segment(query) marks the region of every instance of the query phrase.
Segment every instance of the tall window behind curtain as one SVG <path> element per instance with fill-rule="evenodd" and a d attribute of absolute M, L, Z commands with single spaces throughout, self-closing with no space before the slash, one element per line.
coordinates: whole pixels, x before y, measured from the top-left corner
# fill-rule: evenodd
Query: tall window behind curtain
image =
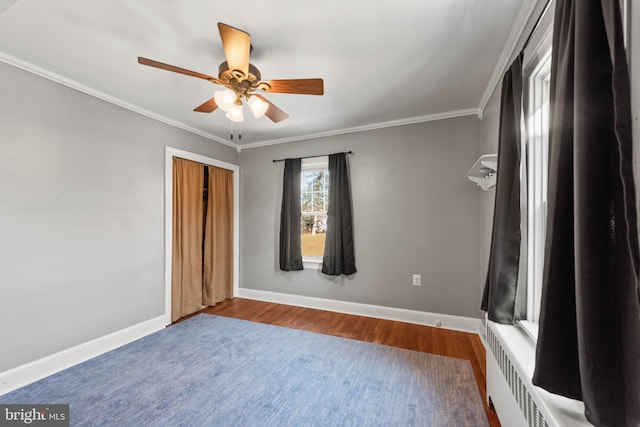
<path fill-rule="evenodd" d="M 294 271 L 303 270 L 301 242 L 301 187 L 300 183 L 301 169 L 301 158 L 295 159 L 286 159 L 284 170 L 282 203 L 281 210 L 279 258 L 280 269 L 283 271 Z"/>
<path fill-rule="evenodd" d="M 624 48 L 620 13 L 618 0 L 556 0 L 551 76 L 551 102 L 549 182 L 547 231 L 540 325 L 533 382 L 551 392 L 584 400 L 586 419 L 598 426 L 640 426 L 640 306 L 638 282 L 639 263 L 634 179 L 632 172 L 632 149 L 629 75 Z"/>
<path fill-rule="evenodd" d="M 208 192 L 204 247 L 204 273 L 202 295 L 202 304 L 210 306 L 233 296 L 233 222 L 234 204 L 233 171 L 212 166 L 208 166 Z"/>
<path fill-rule="evenodd" d="M 512 324 L 516 318 L 523 315 L 524 304 L 523 295 L 518 293 L 518 283 L 521 242 L 520 181 L 522 101 L 522 55 L 519 55 L 505 74 L 502 83 L 498 156 L 498 165 L 493 226 L 489 264 L 481 308 L 487 312 L 490 320 L 500 323 Z"/>
<path fill-rule="evenodd" d="M 322 273 L 330 275 L 348 275 L 356 273 L 354 249 L 351 194 L 349 174 L 346 153 L 337 153 L 329 156 L 329 202 L 327 216 L 327 227 L 323 260 Z"/>
<path fill-rule="evenodd" d="M 173 162 L 173 244 L 172 267 L 172 306 L 171 319 L 174 321 L 185 315 L 190 314 L 202 308 L 202 277 L 203 210 L 203 191 L 204 169 L 202 164 L 192 161 L 174 157 Z"/>

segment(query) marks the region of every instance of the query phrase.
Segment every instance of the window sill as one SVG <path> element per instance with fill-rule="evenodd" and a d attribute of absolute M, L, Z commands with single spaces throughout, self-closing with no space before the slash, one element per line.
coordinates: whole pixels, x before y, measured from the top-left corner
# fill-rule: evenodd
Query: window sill
<path fill-rule="evenodd" d="M 320 270 L 322 267 L 323 261 L 321 257 L 304 257 L 303 260 L 303 265 L 304 269 L 316 270 Z"/>
<path fill-rule="evenodd" d="M 537 343 L 539 327 L 539 324 L 535 322 L 526 320 L 521 320 L 516 323 L 532 340 L 535 343 Z"/>

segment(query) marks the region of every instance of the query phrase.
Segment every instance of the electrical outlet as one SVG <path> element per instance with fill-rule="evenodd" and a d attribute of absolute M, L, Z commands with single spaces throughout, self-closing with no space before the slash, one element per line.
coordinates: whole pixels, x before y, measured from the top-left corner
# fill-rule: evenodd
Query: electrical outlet
<path fill-rule="evenodd" d="M 413 283 L 412 281 L 413 286 L 421 286 L 421 275 L 419 274 L 413 274 Z"/>

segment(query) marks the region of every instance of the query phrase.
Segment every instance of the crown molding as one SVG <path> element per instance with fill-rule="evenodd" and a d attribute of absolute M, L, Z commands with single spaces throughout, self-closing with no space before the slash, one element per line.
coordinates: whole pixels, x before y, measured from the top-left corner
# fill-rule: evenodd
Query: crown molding
<path fill-rule="evenodd" d="M 126 102 L 118 98 L 116 98 L 82 84 L 76 81 L 62 76 L 2 52 L 0 52 L 0 61 L 57 83 L 79 91 L 86 94 L 158 121 L 180 129 L 203 137 L 228 146 L 238 149 L 238 145 L 211 134 L 176 121 Z"/>
<path fill-rule="evenodd" d="M 513 59 L 518 44 L 534 11 L 539 4 L 546 3 L 546 0 L 524 0 L 521 5 L 516 19 L 503 49 L 500 57 L 479 104 L 478 110 L 482 112 L 479 117 L 481 117 L 494 91 L 501 80 L 504 72 L 509 64 Z"/>
<path fill-rule="evenodd" d="M 333 130 L 325 132 L 311 133 L 293 137 L 283 138 L 245 144 L 237 144 L 182 123 L 157 114 L 101 92 L 71 79 L 67 78 L 0 51 L 0 61 L 89 95 L 139 114 L 191 133 L 195 134 L 233 148 L 240 152 L 245 149 L 307 140 L 386 128 L 474 115 L 482 119 L 483 110 L 475 108 L 451 111 L 370 124 Z"/>
<path fill-rule="evenodd" d="M 293 137 L 270 140 L 242 145 L 240 149 L 246 149 L 259 147 L 320 138 L 360 132 L 407 125 L 425 122 L 441 120 L 466 116 L 475 115 L 480 115 L 481 111 L 477 109 L 466 109 L 460 110 L 433 114 L 383 122 L 374 123 L 361 126 L 345 128 L 329 131 L 309 134 Z"/>

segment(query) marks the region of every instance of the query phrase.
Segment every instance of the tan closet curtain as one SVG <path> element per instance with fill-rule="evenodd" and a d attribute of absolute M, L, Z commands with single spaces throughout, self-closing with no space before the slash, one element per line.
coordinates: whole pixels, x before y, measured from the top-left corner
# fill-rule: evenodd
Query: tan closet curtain
<path fill-rule="evenodd" d="M 173 246 L 172 269 L 172 310 L 171 317 L 173 321 L 203 308 L 202 301 L 203 267 L 202 251 L 204 222 L 203 217 L 203 192 L 204 168 L 202 164 L 184 159 L 174 157 L 173 162 Z"/>
<path fill-rule="evenodd" d="M 234 198 L 233 177 L 233 171 L 209 166 L 208 202 L 207 207 L 204 252 L 204 279 L 202 297 L 203 304 L 212 305 L 232 296 L 233 284 L 233 237 L 234 219 L 233 215 L 234 209 L 233 202 Z"/>

